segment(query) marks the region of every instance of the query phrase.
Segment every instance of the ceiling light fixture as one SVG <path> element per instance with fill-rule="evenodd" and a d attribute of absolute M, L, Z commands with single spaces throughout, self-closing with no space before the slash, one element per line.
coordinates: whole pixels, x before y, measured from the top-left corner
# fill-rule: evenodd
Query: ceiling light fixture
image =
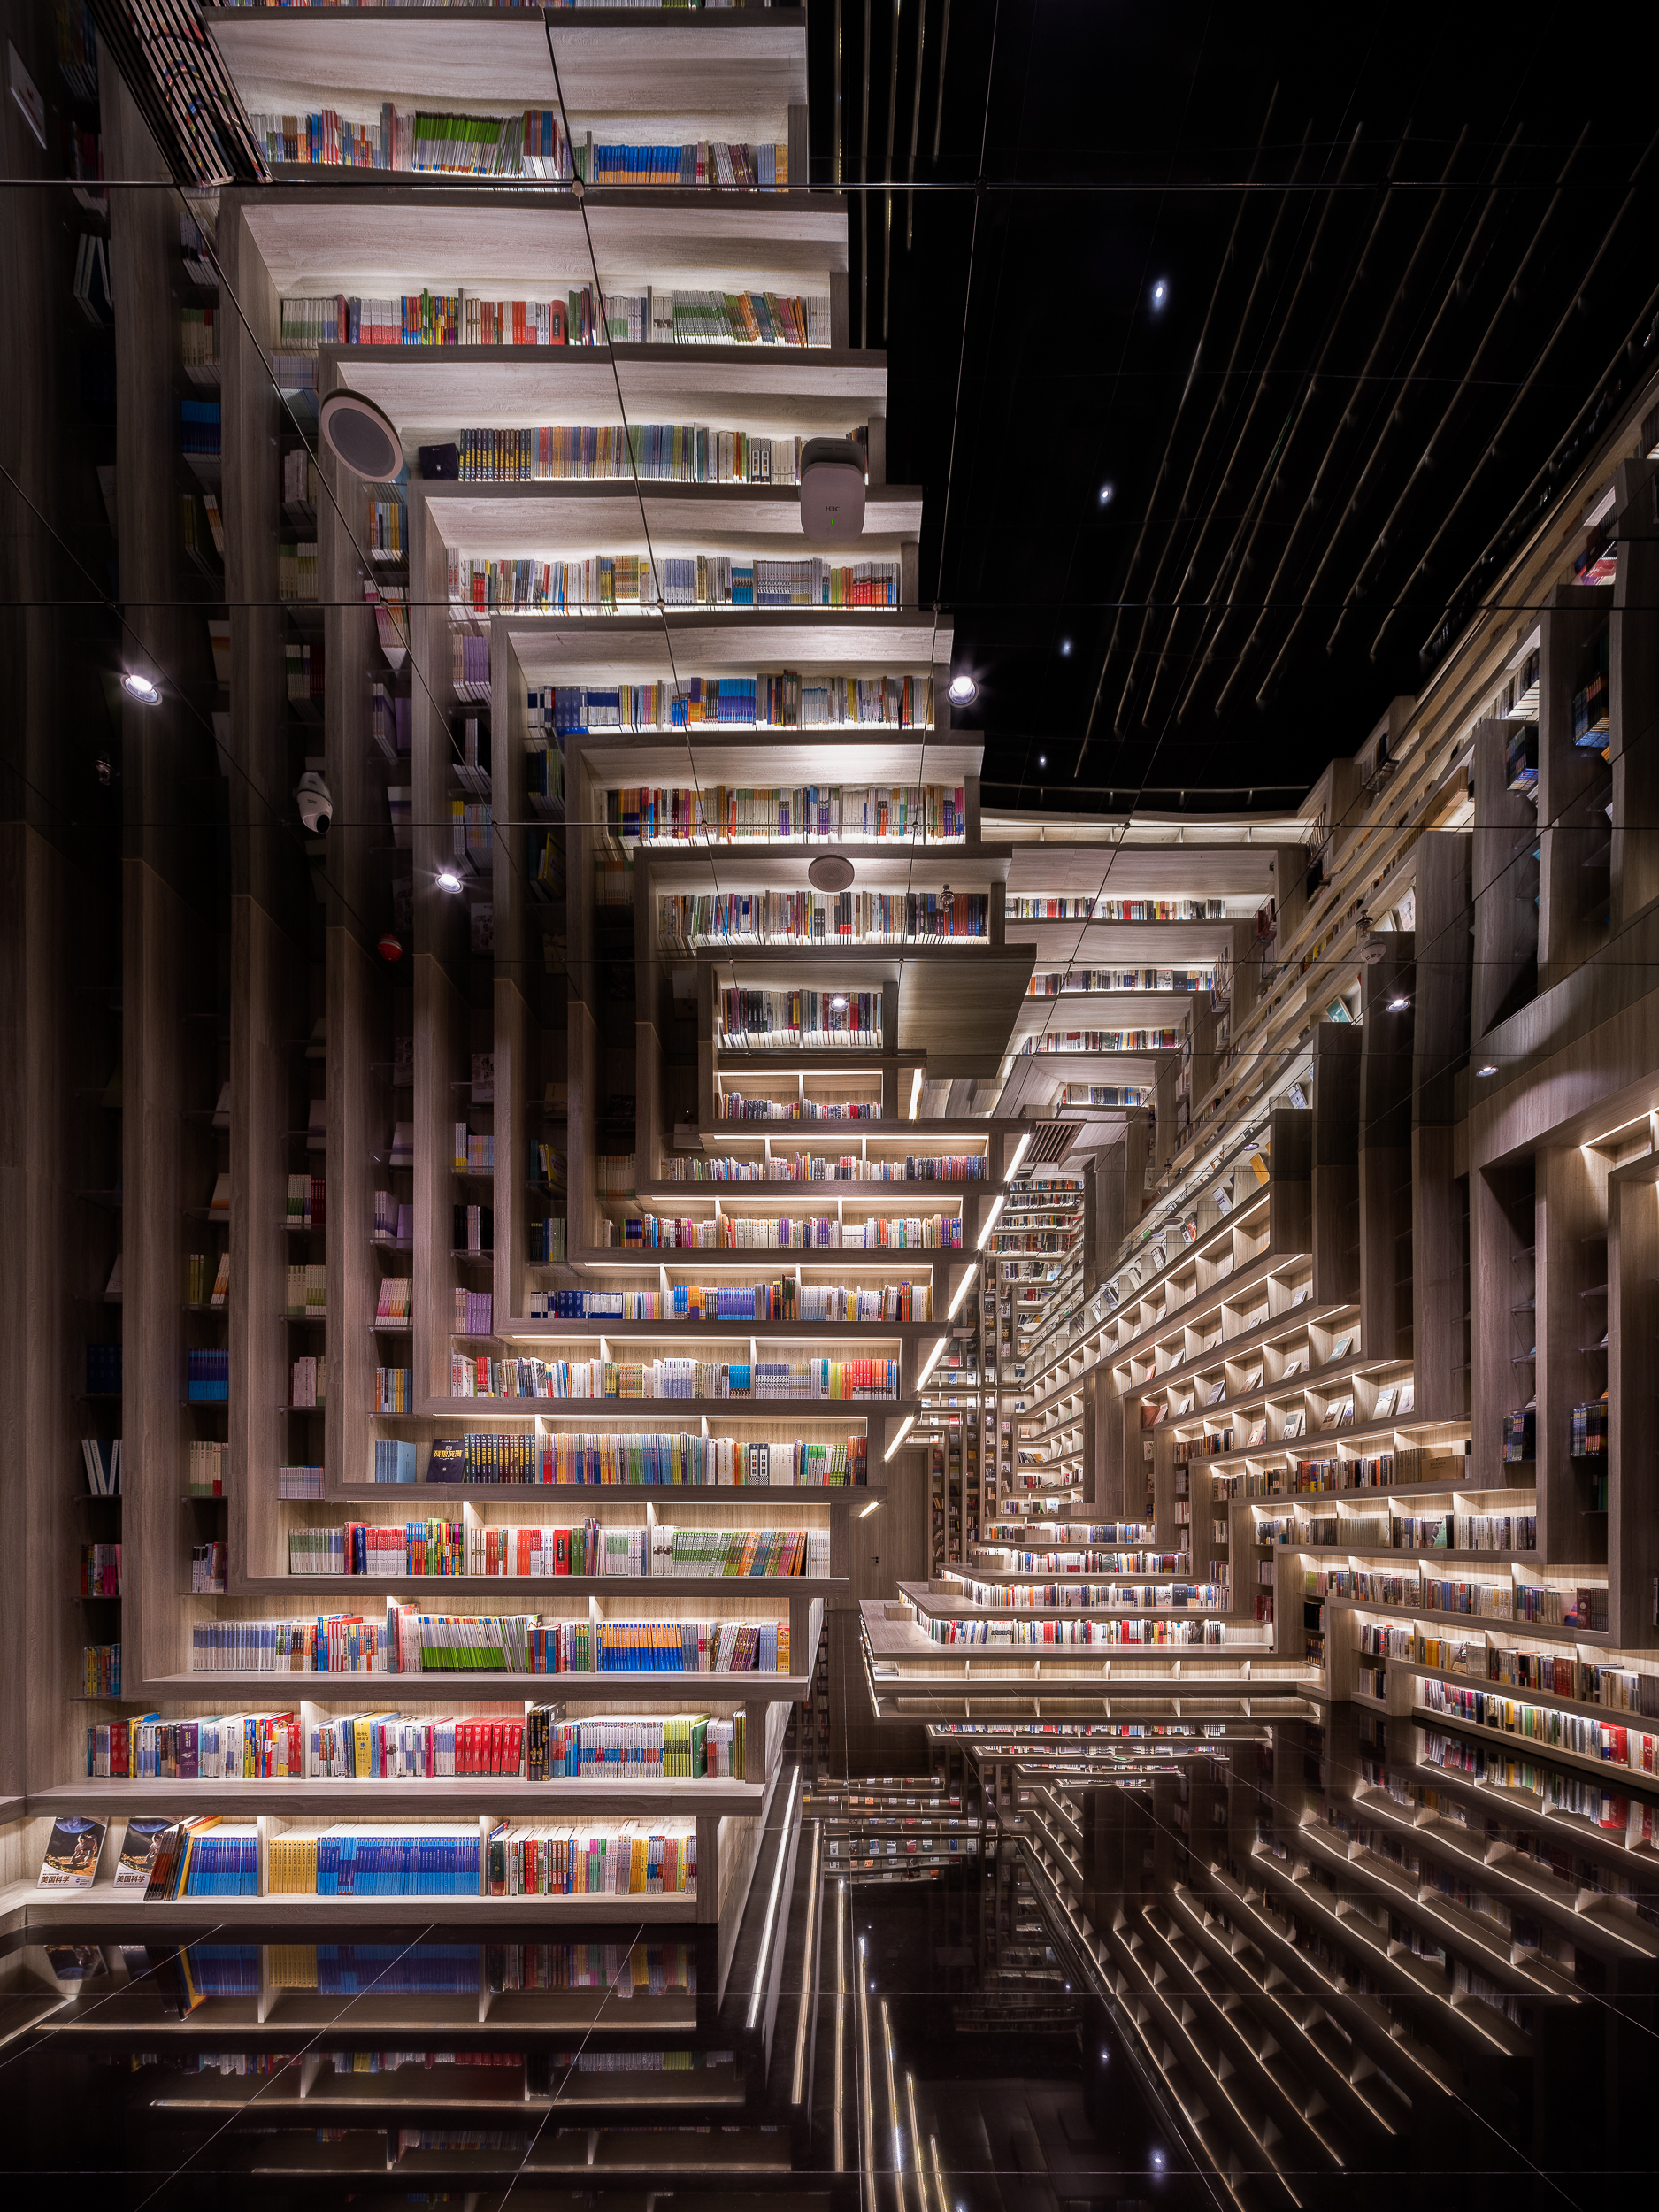
<path fill-rule="evenodd" d="M 1110 482 L 1105 482 L 1099 488 L 1098 503 L 1102 507 L 1110 505 L 1114 494 L 1114 488 Z"/>
<path fill-rule="evenodd" d="M 162 695 L 160 690 L 150 680 L 135 671 L 130 671 L 123 674 L 121 680 L 123 689 L 134 702 L 149 706 L 160 704 Z"/>
<path fill-rule="evenodd" d="M 994 1229 L 1005 1203 L 1005 1194 L 998 1194 L 978 1239 L 977 1250 L 983 1252 Z"/>
<path fill-rule="evenodd" d="M 458 872 L 446 866 L 438 872 L 436 879 L 437 887 L 448 893 L 458 893 L 462 887 L 462 879 Z"/>
<path fill-rule="evenodd" d="M 942 1334 L 935 1342 L 918 1378 L 917 1389 L 920 1391 L 946 1348 L 948 1338 Z"/>
<path fill-rule="evenodd" d="M 1031 1132 L 1027 1131 L 1021 1135 L 1005 1169 L 1005 1180 L 1011 1180 L 1021 1159 L 1031 1141 Z"/>
<path fill-rule="evenodd" d="M 1495 1064 L 1488 1063 L 1480 1066 L 1477 1071 L 1478 1076 L 1481 1078 L 1488 1078 L 1495 1076 L 1499 1072 Z"/>
<path fill-rule="evenodd" d="M 977 1263 L 964 1278 L 951 1299 L 948 1308 L 948 1320 L 953 1320 L 968 1291 L 979 1276 L 979 1269 Z"/>
<path fill-rule="evenodd" d="M 1059 645 L 1059 651 L 1062 657 L 1069 657 L 1072 650 L 1072 640 L 1068 636 L 1061 639 Z"/>
<path fill-rule="evenodd" d="M 892 1459 L 913 1425 L 916 1417 L 912 1414 L 906 1416 L 896 1434 L 884 1454 L 884 1463 Z M 860 1517 L 865 1517 L 862 1513 Z"/>
<path fill-rule="evenodd" d="M 1387 1001 L 1387 1010 L 1397 1012 L 1407 1010 L 1410 1003 L 1409 996 L 1403 994 L 1396 994 Z"/>
<path fill-rule="evenodd" d="M 829 1004 L 832 1010 L 838 1011 L 845 1010 L 849 1003 L 847 996 L 843 994 L 836 994 L 830 996 Z"/>
<path fill-rule="evenodd" d="M 868 1517 L 879 1509 L 883 1501 L 876 1498 L 860 1510 L 859 1518 Z M 891 1452 L 887 1455 L 891 1457 Z"/>
<path fill-rule="evenodd" d="M 973 678 L 966 673 L 960 673 L 951 678 L 949 687 L 949 695 L 953 703 L 964 705 L 972 703 L 977 695 L 978 686 Z"/>
<path fill-rule="evenodd" d="M 1167 304 L 1170 294 L 1170 287 L 1166 279 L 1161 277 L 1154 282 L 1151 290 L 1151 303 L 1155 312 L 1161 312 Z"/>

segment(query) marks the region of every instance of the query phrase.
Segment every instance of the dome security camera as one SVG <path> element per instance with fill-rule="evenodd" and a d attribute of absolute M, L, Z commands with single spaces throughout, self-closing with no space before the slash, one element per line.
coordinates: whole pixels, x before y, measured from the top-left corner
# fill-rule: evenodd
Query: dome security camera
<path fill-rule="evenodd" d="M 329 829 L 333 814 L 333 799 L 322 774 L 308 770 L 301 778 L 296 790 L 296 797 L 302 823 L 308 832 L 323 836 Z"/>
<path fill-rule="evenodd" d="M 818 437 L 806 441 L 803 449 L 800 474 L 800 503 L 803 533 L 808 541 L 818 543 L 844 542 L 860 536 L 864 526 L 866 488 L 865 457 L 862 448 L 851 438 Z"/>

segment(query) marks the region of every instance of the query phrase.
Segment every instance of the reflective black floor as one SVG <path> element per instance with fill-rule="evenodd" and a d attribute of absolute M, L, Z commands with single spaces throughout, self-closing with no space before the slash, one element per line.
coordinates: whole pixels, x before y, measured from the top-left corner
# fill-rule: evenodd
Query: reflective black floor
<path fill-rule="evenodd" d="M 1471 1740 L 1340 1708 L 1331 1722 L 1062 1725 L 1041 1737 L 936 1729 L 926 1776 L 781 1791 L 740 1936 L 726 1960 L 714 1930 L 422 1924 L 357 1941 L 335 1926 L 268 1942 L 232 1924 L 179 1943 L 150 1917 L 122 1930 L 17 1932 L 0 1957 L 0 2203 L 108 2208 L 427 2203 L 648 2212 L 668 2198 L 733 2200 L 736 2212 L 814 2197 L 838 2212 L 1069 2212 L 1070 2208 L 1398 2206 L 1414 2180 L 1464 2206 L 1599 2206 L 1612 2190 L 1648 2188 L 1655 2168 L 1659 1905 L 1652 1801 L 1614 1774 L 1503 1759 Z"/>

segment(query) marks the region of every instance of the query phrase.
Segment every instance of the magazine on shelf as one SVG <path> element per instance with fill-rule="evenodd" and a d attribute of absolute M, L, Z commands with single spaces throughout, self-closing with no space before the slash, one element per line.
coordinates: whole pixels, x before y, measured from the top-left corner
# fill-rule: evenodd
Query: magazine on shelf
<path fill-rule="evenodd" d="M 79 1816 L 63 1815 L 55 1821 L 43 1855 L 37 1885 L 42 1890 L 72 1890 L 90 1888 L 96 1881 L 107 1823 Z"/>

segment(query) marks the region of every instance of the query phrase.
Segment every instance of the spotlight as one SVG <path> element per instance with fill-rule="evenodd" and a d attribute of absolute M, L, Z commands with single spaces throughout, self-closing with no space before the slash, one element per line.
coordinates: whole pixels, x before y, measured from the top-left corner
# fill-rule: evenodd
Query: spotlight
<path fill-rule="evenodd" d="M 1113 498 L 1115 489 L 1110 481 L 1102 484 L 1098 495 L 1098 503 L 1102 507 L 1110 506 Z"/>
<path fill-rule="evenodd" d="M 1059 649 L 1060 653 L 1063 657 L 1070 657 L 1072 649 L 1072 641 L 1070 637 L 1064 637 L 1060 641 Z"/>
<path fill-rule="evenodd" d="M 969 674 L 962 673 L 952 677 L 949 687 L 949 695 L 953 703 L 964 705 L 972 703 L 977 695 L 977 683 Z"/>
<path fill-rule="evenodd" d="M 1496 1065 L 1489 1063 L 1479 1067 L 1477 1071 L 1478 1076 L 1481 1078 L 1488 1078 L 1495 1076 L 1498 1071 Z"/>
<path fill-rule="evenodd" d="M 1161 277 L 1154 282 L 1151 291 L 1151 303 L 1155 312 L 1161 312 L 1168 302 L 1170 288 L 1167 280 Z"/>
<path fill-rule="evenodd" d="M 1046 768 L 1047 764 L 1047 756 L 1044 754 L 1038 757 L 1038 764 L 1040 769 Z"/>
<path fill-rule="evenodd" d="M 848 1005 L 848 1000 L 845 995 L 838 994 L 830 996 L 829 1004 L 832 1010 L 836 1011 L 845 1010 Z"/>
<path fill-rule="evenodd" d="M 1410 1002 L 1409 996 L 1403 994 L 1395 994 L 1387 1002 L 1387 1011 L 1404 1011 L 1409 1005 Z"/>
<path fill-rule="evenodd" d="M 158 687 L 142 673 L 134 671 L 124 673 L 121 679 L 122 687 L 133 700 L 148 707 L 160 704 L 162 695 Z"/>
<path fill-rule="evenodd" d="M 458 893 L 462 887 L 462 879 L 458 872 L 446 866 L 439 870 L 436 879 L 437 886 L 440 889 L 451 894 Z"/>

